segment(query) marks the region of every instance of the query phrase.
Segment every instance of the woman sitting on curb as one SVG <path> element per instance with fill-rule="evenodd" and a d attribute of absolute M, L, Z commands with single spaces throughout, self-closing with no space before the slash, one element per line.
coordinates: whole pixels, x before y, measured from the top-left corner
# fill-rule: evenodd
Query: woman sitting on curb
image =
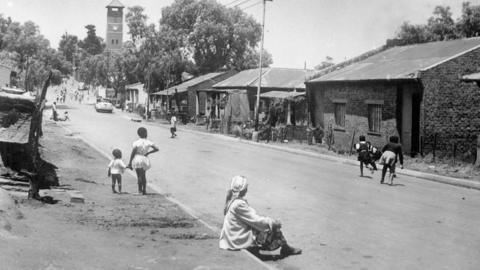
<path fill-rule="evenodd" d="M 261 250 L 273 251 L 281 247 L 280 254 L 283 257 L 294 255 L 301 254 L 302 250 L 289 246 L 280 229 L 281 225 L 280 221 L 271 218 L 258 215 L 254 209 L 250 207 L 248 203 L 244 198 L 247 192 L 248 185 L 246 177 L 240 176 L 236 176 L 232 178 L 230 189 L 228 190 L 224 212 L 224 221 L 220 237 L 219 247 L 222 249 L 232 250 L 247 249 L 253 253 L 257 253 Z"/>

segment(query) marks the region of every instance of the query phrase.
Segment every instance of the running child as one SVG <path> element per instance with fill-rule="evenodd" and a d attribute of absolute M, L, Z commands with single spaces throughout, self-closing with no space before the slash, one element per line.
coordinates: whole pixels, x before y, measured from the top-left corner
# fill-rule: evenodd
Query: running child
<path fill-rule="evenodd" d="M 365 165 L 365 167 L 370 169 L 372 174 L 375 170 L 377 170 L 375 162 L 376 161 L 372 158 L 373 154 L 373 150 L 374 150 L 370 143 L 371 142 L 366 142 L 365 138 L 366 137 L 362 135 L 360 136 L 359 137 L 359 141 L 356 145 L 355 143 L 355 148 L 358 154 L 358 158 L 357 159 L 360 163 L 360 169 L 361 177 L 363 177 L 363 165 Z M 367 166 L 369 165 L 373 166 L 370 168 Z"/>
<path fill-rule="evenodd" d="M 389 169 L 390 186 L 393 184 L 393 180 L 395 173 L 395 167 L 397 160 L 398 155 L 401 167 L 399 168 L 403 169 L 403 153 L 402 146 L 399 142 L 399 138 L 396 136 L 391 136 L 389 140 L 390 142 L 383 147 L 382 151 L 383 153 L 380 159 L 381 164 L 383 164 L 382 174 L 380 183 L 383 184 L 387 169 Z"/>
<path fill-rule="evenodd" d="M 108 166 L 108 176 L 112 178 L 112 191 L 113 193 L 117 193 L 115 189 L 115 185 L 117 182 L 118 188 L 118 192 L 121 193 L 122 187 L 121 181 L 122 179 L 121 175 L 122 175 L 126 167 L 126 166 L 122 160 L 122 154 L 121 150 L 117 149 L 114 149 L 112 153 L 112 154 L 114 158 L 110 163 Z"/>

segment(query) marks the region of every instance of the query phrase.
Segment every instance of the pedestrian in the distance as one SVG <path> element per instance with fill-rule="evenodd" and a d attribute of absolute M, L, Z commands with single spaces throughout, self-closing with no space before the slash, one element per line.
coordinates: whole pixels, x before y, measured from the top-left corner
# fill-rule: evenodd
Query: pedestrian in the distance
<path fill-rule="evenodd" d="M 121 150 L 117 149 L 114 149 L 112 153 L 113 157 L 111 161 L 108 166 L 108 176 L 111 177 L 112 181 L 112 191 L 113 193 L 117 193 L 115 189 L 115 184 L 119 185 L 118 186 L 118 192 L 121 193 L 122 191 L 122 175 L 126 167 L 126 166 L 122 160 L 122 154 Z"/>
<path fill-rule="evenodd" d="M 57 108 L 55 100 L 52 105 L 52 118 L 54 121 L 58 121 L 58 113 Z"/>
<path fill-rule="evenodd" d="M 389 170 L 390 185 L 392 185 L 395 172 L 395 168 L 397 160 L 398 155 L 401 167 L 399 168 L 403 169 L 403 153 L 402 146 L 399 142 L 398 136 L 391 136 L 389 140 L 390 142 L 383 147 L 382 150 L 383 153 L 380 159 L 380 162 L 383 166 L 381 179 L 380 183 L 383 184 L 387 170 L 388 168 Z"/>
<path fill-rule="evenodd" d="M 272 251 L 280 248 L 280 256 L 285 257 L 291 255 L 297 255 L 302 253 L 301 249 L 295 248 L 289 245 L 283 235 L 281 228 L 281 222 L 272 218 L 258 215 L 254 209 L 250 206 L 245 198 L 248 188 L 247 179 L 243 176 L 234 176 L 231 181 L 230 187 L 227 194 L 224 212 L 224 221 L 220 236 L 219 247 L 222 249 L 234 250 L 247 249 L 254 253 L 258 253 L 261 250 L 265 250 Z"/>
<path fill-rule="evenodd" d="M 151 166 L 150 159 L 149 161 L 148 155 L 155 152 L 159 150 L 157 146 L 154 143 L 147 139 L 147 129 L 143 127 L 139 127 L 137 131 L 138 137 L 140 138 L 133 143 L 133 148 L 131 154 L 129 163 L 127 168 L 134 169 L 137 175 L 138 185 L 138 189 L 140 194 L 146 195 L 146 172 Z"/>
<path fill-rule="evenodd" d="M 377 170 L 375 162 L 372 158 L 373 153 L 373 149 L 370 143 L 366 141 L 365 136 L 361 135 L 360 137 L 359 135 L 359 141 L 356 145 L 355 143 L 355 148 L 358 154 L 358 158 L 357 159 L 360 163 L 360 169 L 361 177 L 363 177 L 363 167 L 365 164 L 365 167 L 370 169 L 372 174 L 373 174 L 374 170 Z M 369 165 L 371 165 L 371 168 L 369 168 Z"/>
<path fill-rule="evenodd" d="M 177 114 L 173 113 L 170 119 L 170 124 L 171 138 L 173 138 L 177 136 L 176 134 L 176 130 L 177 120 L 176 115 Z"/>

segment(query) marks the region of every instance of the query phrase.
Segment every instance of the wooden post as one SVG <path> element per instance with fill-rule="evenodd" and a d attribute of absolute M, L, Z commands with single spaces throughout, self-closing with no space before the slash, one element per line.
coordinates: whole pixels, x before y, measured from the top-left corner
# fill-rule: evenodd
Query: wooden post
<path fill-rule="evenodd" d="M 199 96 L 199 92 L 195 90 L 196 106 L 195 119 L 197 119 L 196 123 L 197 122 L 198 124 L 198 118 L 200 114 L 200 110 L 199 105 L 200 107 Z"/>
<path fill-rule="evenodd" d="M 475 164 L 476 167 L 480 166 L 480 135 L 478 136 L 477 137 L 477 141 L 476 146 L 477 150 Z"/>
<path fill-rule="evenodd" d="M 437 133 L 435 133 L 434 136 L 433 151 L 433 162 L 435 162 L 436 154 L 437 138 Z"/>
<path fill-rule="evenodd" d="M 29 135 L 29 139 L 30 153 L 32 159 L 33 171 L 30 178 L 30 188 L 28 197 L 36 199 L 40 197 L 38 193 L 39 189 L 39 174 L 38 167 L 39 153 L 38 149 L 42 123 L 42 115 L 45 103 L 45 99 L 47 90 L 50 84 L 53 72 L 50 72 L 48 77 L 44 83 L 41 94 L 37 97 L 36 106 L 34 111 L 32 117 Z"/>
<path fill-rule="evenodd" d="M 355 136 L 356 130 L 354 130 L 352 138 L 351 143 L 349 154 L 350 156 L 352 153 L 352 148 L 353 150 Z"/>
<path fill-rule="evenodd" d="M 291 101 L 289 100 L 287 100 L 288 104 L 287 111 L 287 121 L 286 121 L 287 123 L 285 124 L 290 125 L 291 125 Z"/>

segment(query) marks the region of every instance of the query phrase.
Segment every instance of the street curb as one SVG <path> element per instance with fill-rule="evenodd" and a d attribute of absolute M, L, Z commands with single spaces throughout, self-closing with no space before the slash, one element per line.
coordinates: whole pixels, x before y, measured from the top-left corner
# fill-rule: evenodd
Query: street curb
<path fill-rule="evenodd" d="M 221 233 L 219 228 L 209 224 L 205 221 L 198 217 L 198 214 L 191 208 L 173 197 L 164 195 L 164 198 L 179 207 L 187 214 L 215 233 Z M 251 259 L 255 261 L 259 264 L 266 269 L 271 270 L 279 270 L 273 266 L 266 263 L 246 250 L 242 249 L 241 252 Z M 72 138 L 77 138 L 91 147 L 99 153 L 108 159 L 110 159 L 110 155 L 105 152 L 98 147 L 92 142 L 91 142 L 81 136 L 77 135 Z M 147 186 L 159 194 L 164 194 L 162 190 L 158 187 L 150 183 L 147 183 Z M 55 124 L 59 125 L 66 131 L 70 133 L 74 133 L 69 128 L 59 123 L 55 122 Z M 125 171 L 131 175 L 131 176 L 137 178 L 136 174 L 130 170 Z"/>
<path fill-rule="evenodd" d="M 186 128 L 180 128 L 181 131 L 195 134 L 212 136 L 221 139 L 231 141 L 273 149 L 280 151 L 301 155 L 308 156 L 339 163 L 355 166 L 359 165 L 358 161 L 339 157 L 322 154 L 309 151 L 278 146 L 265 143 L 251 141 L 239 138 L 236 138 L 225 135 L 199 131 Z M 409 176 L 424 180 L 466 188 L 480 190 L 480 182 L 476 182 L 459 178 L 450 177 L 416 171 L 407 169 L 396 170 L 396 174 Z M 160 123 L 144 121 L 145 124 L 158 126 L 164 128 L 169 128 Z M 377 165 L 380 170 L 383 165 Z"/>

